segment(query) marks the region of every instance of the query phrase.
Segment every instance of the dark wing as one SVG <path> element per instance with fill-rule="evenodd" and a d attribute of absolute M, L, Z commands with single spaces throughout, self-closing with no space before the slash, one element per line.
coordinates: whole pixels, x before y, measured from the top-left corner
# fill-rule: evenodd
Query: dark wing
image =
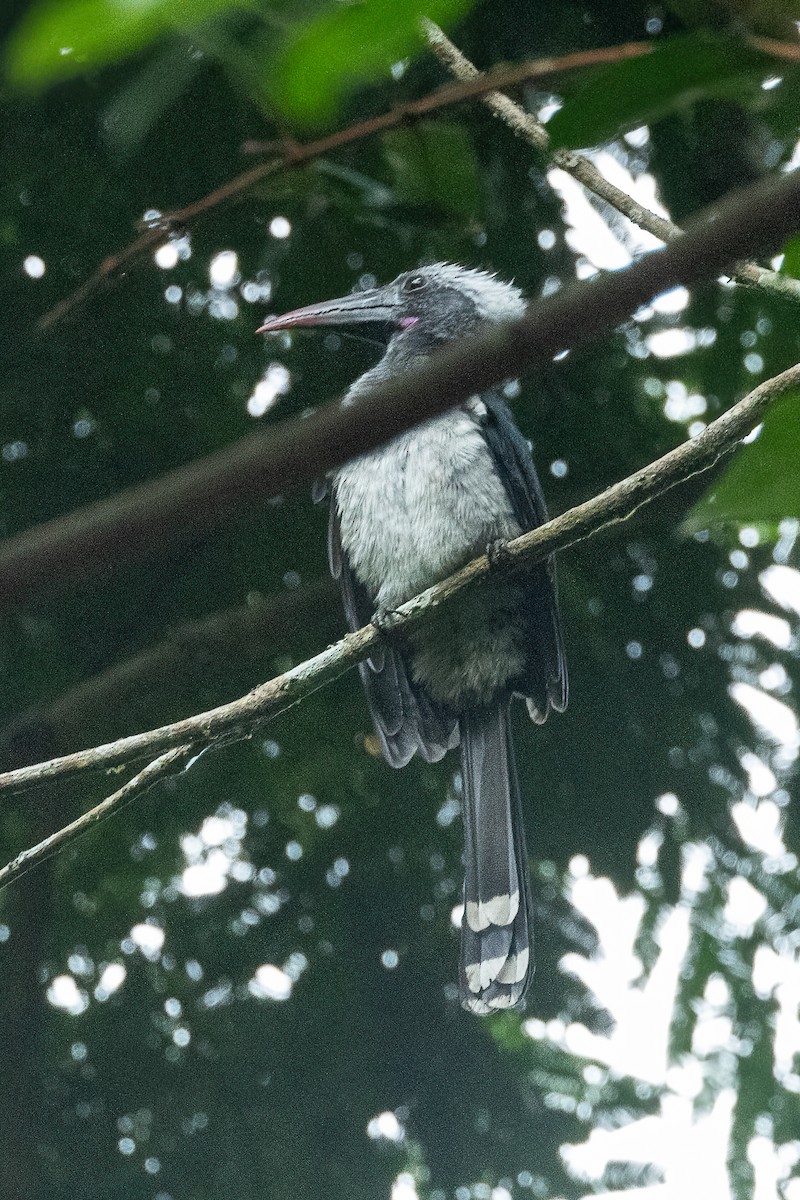
<path fill-rule="evenodd" d="M 529 624 L 527 676 L 523 682 L 523 690 L 529 698 L 529 711 L 534 721 L 543 722 L 550 707 L 561 712 L 567 706 L 568 680 L 561 622 L 558 607 L 554 560 L 551 556 L 545 563 L 533 567 L 521 577 L 526 581 L 526 611 Z M 515 422 L 505 401 L 494 391 L 481 395 L 487 414 L 479 424 L 519 524 L 525 532 L 545 523 L 548 517 L 544 498 L 528 444 Z"/>
<path fill-rule="evenodd" d="M 417 751 L 429 762 L 437 761 L 458 743 L 458 720 L 435 704 L 411 681 L 403 655 L 399 649 L 387 644 L 367 661 L 359 664 L 359 670 L 376 731 L 385 757 L 392 766 L 403 767 Z M 334 491 L 330 497 L 328 551 L 331 574 L 339 580 L 347 625 L 352 632 L 371 621 L 375 607 L 366 591 L 354 575 L 341 542 L 336 496 Z"/>

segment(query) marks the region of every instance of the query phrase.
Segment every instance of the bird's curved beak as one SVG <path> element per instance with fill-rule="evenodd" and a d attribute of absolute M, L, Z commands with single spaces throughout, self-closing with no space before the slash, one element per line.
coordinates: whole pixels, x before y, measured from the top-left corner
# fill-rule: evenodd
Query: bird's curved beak
<path fill-rule="evenodd" d="M 330 326 L 369 323 L 377 323 L 401 328 L 415 322 L 415 318 L 403 317 L 400 305 L 394 293 L 386 287 L 352 294 L 341 298 L 307 306 L 279 316 L 270 317 L 256 332 L 261 333 L 276 332 L 297 327 Z"/>

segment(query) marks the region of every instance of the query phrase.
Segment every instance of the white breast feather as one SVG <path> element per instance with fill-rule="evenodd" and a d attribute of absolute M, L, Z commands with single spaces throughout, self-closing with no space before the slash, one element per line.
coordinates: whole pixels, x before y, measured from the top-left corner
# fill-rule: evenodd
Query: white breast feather
<path fill-rule="evenodd" d="M 451 573 L 497 538 L 512 538 L 521 532 L 487 446 L 471 415 L 458 411 L 433 420 L 397 438 L 387 446 L 347 464 L 335 476 L 334 495 L 339 510 L 342 544 L 356 576 L 378 606 L 393 607 Z"/>

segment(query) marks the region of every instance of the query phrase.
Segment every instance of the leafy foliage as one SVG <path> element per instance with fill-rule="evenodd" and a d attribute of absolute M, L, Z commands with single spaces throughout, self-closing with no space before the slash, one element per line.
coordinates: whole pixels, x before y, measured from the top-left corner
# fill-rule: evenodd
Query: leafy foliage
<path fill-rule="evenodd" d="M 108 0 L 39 0 L 21 22 L 7 48 L 6 60 L 8 77 L 14 83 L 29 86 L 40 86 L 114 62 L 141 49 L 157 38 L 181 28 L 188 28 L 212 16 L 243 7 L 245 0 L 194 0 L 190 6 L 183 0 L 146 0 L 142 3 L 116 4 Z"/>
<path fill-rule="evenodd" d="M 275 96 L 287 116 L 302 123 L 330 119 L 342 95 L 355 84 L 385 78 L 390 67 L 410 54 L 418 54 L 423 42 L 419 21 L 424 16 L 448 26 L 469 9 L 471 0 L 367 0 L 363 3 L 331 6 L 294 31 L 278 63 Z"/>
<path fill-rule="evenodd" d="M 547 126 L 554 145 L 578 148 L 606 141 L 636 127 L 658 121 L 668 113 L 686 109 L 699 99 L 740 94 L 744 86 L 759 84 L 766 71 L 767 58 L 736 39 L 696 34 L 674 37 L 655 47 L 649 55 L 613 64 L 597 74 L 558 111 Z"/>
<path fill-rule="evenodd" d="M 792 395 L 781 402 L 768 417 L 754 442 L 740 451 L 721 477 L 688 515 L 686 526 L 689 531 L 727 524 L 758 527 L 767 539 L 776 539 L 782 521 L 800 518 L 800 486 L 796 467 L 800 459 L 800 417 L 798 413 L 798 396 Z"/>

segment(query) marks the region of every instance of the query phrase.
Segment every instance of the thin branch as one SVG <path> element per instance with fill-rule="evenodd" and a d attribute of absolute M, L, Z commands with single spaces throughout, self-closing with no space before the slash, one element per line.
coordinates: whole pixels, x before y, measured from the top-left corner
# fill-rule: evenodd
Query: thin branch
<path fill-rule="evenodd" d="M 185 226 L 194 219 L 225 202 L 242 198 L 254 184 L 281 170 L 294 168 L 315 158 L 442 109 L 482 97 L 512 128 L 543 150 L 550 143 L 545 127 L 500 94 L 500 90 L 568 71 L 642 56 L 652 51 L 654 43 L 636 42 L 511 65 L 504 64 L 482 74 L 464 58 L 436 25 L 426 25 L 432 48 L 459 79 L 424 97 L 394 106 L 387 112 L 304 145 L 289 139 L 270 144 L 269 151 L 279 150 L 277 157 L 247 170 L 194 202 L 165 214 L 124 249 L 107 257 L 84 283 L 40 318 L 36 329 L 47 331 L 83 304 L 113 274 L 162 242 L 171 230 Z M 557 163 L 643 228 L 665 241 L 675 234 L 675 225 L 669 235 L 643 223 L 664 221 L 605 180 L 587 159 L 575 160 L 578 156 L 560 150 L 563 161 Z M 750 263 L 740 282 L 765 287 L 786 299 L 800 302 L 800 285 Z M 763 53 L 781 58 L 793 57 L 794 46 L 768 39 L 748 38 Z M 640 220 L 632 214 L 636 210 L 644 217 Z M 447 62 L 448 54 L 460 57 Z"/>
<path fill-rule="evenodd" d="M 248 737 L 258 725 L 284 711 L 331 682 L 375 651 L 385 633 L 404 633 L 490 574 L 498 576 L 542 561 L 550 555 L 582 541 L 611 524 L 627 519 L 640 507 L 693 476 L 710 468 L 753 430 L 776 399 L 800 387 L 800 363 L 759 386 L 696 436 L 597 496 L 505 545 L 499 557 L 480 556 L 455 574 L 400 606 L 377 626 L 370 623 L 320 653 L 233 702 L 183 720 L 101 746 L 0 774 L 0 793 L 17 790 L 59 778 L 67 778 L 87 770 L 114 767 L 188 743 L 206 746 Z"/>
<path fill-rule="evenodd" d="M 476 78 L 463 80 L 442 86 L 426 97 L 398 105 L 376 120 L 382 123 L 377 131 L 369 121 L 353 128 L 366 130 L 364 136 L 447 107 L 482 98 L 490 91 L 506 89 L 526 83 L 540 82 L 554 76 L 585 68 L 610 64 L 644 56 L 652 52 L 655 46 L 655 42 L 630 42 L 613 46 L 575 52 L 560 56 L 527 61 L 521 63 L 496 65 Z M 251 154 L 270 153 L 285 149 L 285 144 L 278 142 L 262 142 L 251 140 L 243 144 L 243 152 Z"/>
<path fill-rule="evenodd" d="M 669 220 L 651 211 L 608 181 L 589 158 L 572 151 L 558 148 L 550 153 L 550 163 L 574 177 L 591 192 L 605 201 L 635 224 L 667 244 L 683 234 L 682 229 Z M 550 151 L 550 136 L 545 126 L 535 117 L 497 90 L 483 94 L 483 103 L 518 136 L 525 140 L 541 153 Z M 435 23 L 423 19 L 422 26 L 432 50 L 443 64 L 461 83 L 476 83 L 493 78 L 491 73 L 481 74 Z M 800 303 L 800 281 L 777 273 L 752 262 L 740 262 L 729 276 L 743 285 L 760 288 L 786 300 Z M 759 39 L 758 48 L 769 54 L 769 39 Z"/>
<path fill-rule="evenodd" d="M 183 767 L 194 751 L 191 745 L 181 745 L 169 750 L 151 762 L 113 794 L 66 826 L 32 847 L 21 852 L 0 870 L 0 889 L 6 886 L 80 837 L 100 822 L 117 813 L 124 807 L 145 794 L 156 784 Z"/>
<path fill-rule="evenodd" d="M 534 302 L 520 320 L 486 328 L 467 340 L 451 344 L 420 365 L 368 393 L 356 404 L 327 406 L 309 417 L 287 421 L 146 483 L 0 542 L 0 607 L 18 603 L 38 588 L 84 580 L 124 559 L 198 536 L 249 505 L 316 477 L 480 391 L 614 327 L 661 292 L 717 275 L 747 254 L 776 247 L 799 226 L 800 172 L 755 184 L 736 193 L 692 222 L 684 234 L 661 249 L 644 256 L 625 269 L 572 284 L 545 301 Z"/>
<path fill-rule="evenodd" d="M 263 148 L 278 156 L 245 171 L 199 199 L 183 207 L 161 215 L 155 223 L 148 225 L 134 241 L 120 251 L 105 258 L 91 276 L 72 293 L 42 316 L 37 323 L 37 330 L 46 331 L 77 309 L 117 271 L 162 242 L 171 230 L 183 227 L 199 216 L 226 202 L 242 198 L 254 184 L 283 169 L 290 169 L 384 131 L 421 118 L 439 110 L 481 97 L 492 89 L 505 88 L 571 70 L 637 57 L 650 52 L 653 44 L 643 42 L 579 52 L 560 57 L 497 67 L 481 78 L 446 84 L 427 96 L 396 105 L 387 112 L 348 127 L 305 145 L 287 138 Z M 245 147 L 251 153 L 260 149 L 258 142 Z"/>

